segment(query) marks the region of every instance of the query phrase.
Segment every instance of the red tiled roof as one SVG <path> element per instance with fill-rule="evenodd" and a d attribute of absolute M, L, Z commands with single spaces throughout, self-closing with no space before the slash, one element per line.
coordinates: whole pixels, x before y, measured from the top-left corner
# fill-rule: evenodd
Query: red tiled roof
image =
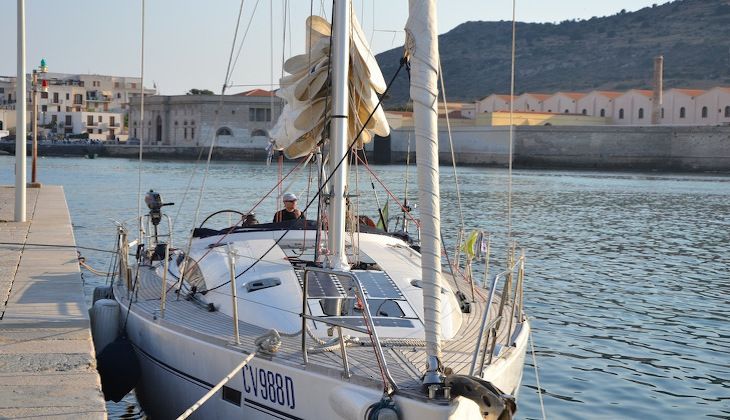
<path fill-rule="evenodd" d="M 236 96 L 262 97 L 270 97 L 275 95 L 274 91 L 269 91 L 261 89 L 255 89 L 243 92 L 236 94 Z"/>
<path fill-rule="evenodd" d="M 522 95 L 528 95 L 532 96 L 541 101 L 542 101 L 548 98 L 553 95 L 548 94 L 532 93 L 525 93 Z"/>
<path fill-rule="evenodd" d="M 622 92 L 610 91 L 593 91 L 596 93 L 609 98 L 614 99 L 624 94 Z"/>
<path fill-rule="evenodd" d="M 586 95 L 585 93 L 571 92 L 559 92 L 555 94 L 561 94 L 575 100 L 577 100 L 585 96 Z"/>
<path fill-rule="evenodd" d="M 670 91 L 676 91 L 685 95 L 693 97 L 698 96 L 706 92 L 705 90 L 695 89 L 691 89 L 673 88 L 675 89 L 670 89 Z"/>

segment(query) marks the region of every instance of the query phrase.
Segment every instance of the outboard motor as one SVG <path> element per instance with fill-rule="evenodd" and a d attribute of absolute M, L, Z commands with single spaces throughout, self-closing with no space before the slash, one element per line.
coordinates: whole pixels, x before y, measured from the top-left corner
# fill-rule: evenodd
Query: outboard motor
<path fill-rule="evenodd" d="M 158 226 L 162 219 L 162 213 L 161 208 L 165 206 L 170 206 L 175 204 L 173 203 L 163 203 L 162 199 L 159 193 L 151 190 L 145 194 L 145 203 L 148 207 L 150 211 L 149 212 L 150 220 L 154 228 L 154 233 L 155 243 L 158 243 Z"/>

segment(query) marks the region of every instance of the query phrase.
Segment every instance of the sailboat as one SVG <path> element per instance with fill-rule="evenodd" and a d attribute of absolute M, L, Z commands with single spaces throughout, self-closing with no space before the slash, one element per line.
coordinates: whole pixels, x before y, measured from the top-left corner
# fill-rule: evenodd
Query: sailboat
<path fill-rule="evenodd" d="M 386 131 L 379 98 L 388 88 L 365 41 L 348 0 L 334 0 L 333 25 L 313 16 L 308 21 L 308 53 L 288 60 L 281 90 L 288 104 L 273 138 L 288 157 L 320 155 L 316 152 L 329 145 L 318 192 L 323 207 L 317 220 L 300 219 L 278 223 L 253 224 L 244 216 L 241 224 L 222 230 L 196 228 L 186 249 L 170 247 L 170 235 L 158 232 L 165 225 L 161 195 L 152 191 L 144 198 L 150 213 L 144 217 L 145 235 L 131 241 L 129 228 L 118 227 L 118 276 L 110 289 L 119 309 L 123 334 L 135 350 L 142 372 L 135 391 L 145 411 L 156 419 L 183 417 L 234 419 L 276 418 L 295 419 L 511 419 L 521 379 L 530 327 L 522 305 L 523 258 L 517 258 L 482 289 L 460 276 L 442 276 L 437 121 L 437 46 L 435 1 L 410 0 L 405 61 L 411 64 L 411 88 L 416 126 L 420 224 L 420 242 L 348 221 L 347 157 L 372 136 Z M 460 291 L 472 288 L 471 299 Z"/>

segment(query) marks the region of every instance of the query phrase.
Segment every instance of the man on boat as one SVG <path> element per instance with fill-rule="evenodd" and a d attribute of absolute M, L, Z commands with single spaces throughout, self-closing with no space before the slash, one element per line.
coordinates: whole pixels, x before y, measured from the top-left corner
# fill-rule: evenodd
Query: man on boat
<path fill-rule="evenodd" d="M 304 217 L 301 211 L 296 208 L 297 198 L 295 194 L 291 193 L 285 193 L 283 196 L 284 208 L 276 213 L 275 214 L 273 220 L 274 223 L 291 220 L 295 220 Z"/>

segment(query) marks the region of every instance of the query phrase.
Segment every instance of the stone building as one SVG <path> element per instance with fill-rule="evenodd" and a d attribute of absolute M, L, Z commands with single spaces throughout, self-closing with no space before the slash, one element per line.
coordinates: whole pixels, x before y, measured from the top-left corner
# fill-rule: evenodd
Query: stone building
<path fill-rule="evenodd" d="M 140 103 L 138 98 L 132 98 L 130 110 L 130 138 L 141 140 L 143 144 L 150 145 L 185 146 L 203 146 L 210 145 L 211 140 L 217 136 L 216 144 L 225 147 L 265 147 L 269 141 L 269 131 L 275 123 L 283 108 L 283 101 L 272 92 L 258 89 L 234 95 L 186 95 L 146 97 L 144 105 L 144 119 L 140 121 Z"/>
<path fill-rule="evenodd" d="M 614 124 L 619 125 L 651 125 L 652 98 L 653 94 L 652 90 L 631 89 L 615 99 L 614 112 L 612 118 Z"/>
<path fill-rule="evenodd" d="M 487 112 L 505 111 L 509 111 L 511 98 L 510 95 L 491 94 L 481 100 L 476 102 L 476 113 L 481 114 Z"/>
<path fill-rule="evenodd" d="M 538 112 L 543 112 L 543 101 L 547 100 L 551 96 L 546 94 L 532 93 L 524 93 L 516 97 L 514 108 L 515 111 Z"/>
<path fill-rule="evenodd" d="M 724 87 L 716 87 L 705 92 L 696 97 L 697 107 L 699 110 L 699 115 L 698 120 L 704 125 L 730 124 L 730 88 Z"/>
<path fill-rule="evenodd" d="M 623 94 L 619 92 L 607 91 L 593 91 L 578 99 L 577 110 L 580 114 L 606 118 L 611 118 L 614 113 L 614 100 Z"/>
<path fill-rule="evenodd" d="M 558 92 L 549 96 L 547 99 L 543 100 L 542 109 L 543 112 L 552 113 L 556 113 L 573 114 L 577 113 L 577 101 L 585 95 L 585 93 L 565 92 Z"/>
<path fill-rule="evenodd" d="M 661 117 L 661 123 L 669 125 L 697 125 L 701 118 L 701 108 L 695 99 L 706 92 L 704 90 L 688 89 L 670 89 L 664 93 L 663 97 Z M 707 109 L 704 110 L 707 114 Z"/>

